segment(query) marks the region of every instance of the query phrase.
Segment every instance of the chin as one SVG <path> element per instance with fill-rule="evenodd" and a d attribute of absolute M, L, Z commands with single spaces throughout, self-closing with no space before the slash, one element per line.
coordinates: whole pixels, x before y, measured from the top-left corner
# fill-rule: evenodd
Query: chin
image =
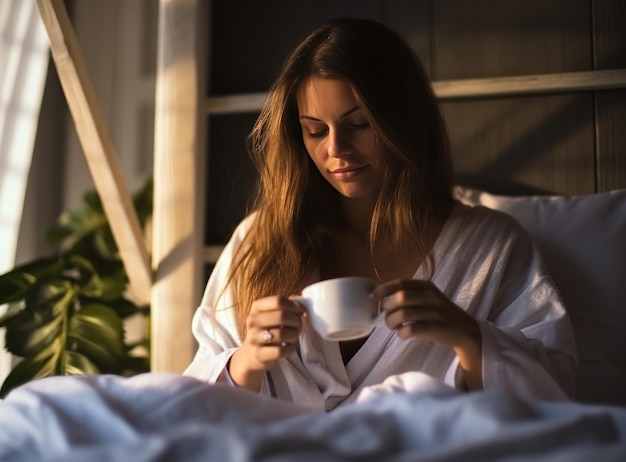
<path fill-rule="evenodd" d="M 347 188 L 340 188 L 342 189 L 337 188 L 337 191 L 344 197 L 348 199 L 353 199 L 355 200 L 360 199 L 371 198 L 376 192 L 375 190 L 371 189 L 366 190 L 360 189 L 359 190 Z"/>
<path fill-rule="evenodd" d="M 349 199 L 360 199 L 371 198 L 378 195 L 380 188 L 370 182 L 356 182 L 348 183 L 350 182 L 343 183 L 329 182 L 332 187 L 343 197 Z"/>

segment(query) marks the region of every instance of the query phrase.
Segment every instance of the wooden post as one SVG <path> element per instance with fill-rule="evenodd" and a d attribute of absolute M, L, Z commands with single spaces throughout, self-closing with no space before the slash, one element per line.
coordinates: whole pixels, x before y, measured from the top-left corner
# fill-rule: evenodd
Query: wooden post
<path fill-rule="evenodd" d="M 62 0 L 37 0 L 37 7 L 49 37 L 51 52 L 64 93 L 97 191 L 100 197 L 130 281 L 130 288 L 133 298 L 139 303 L 148 303 L 150 299 L 152 276 L 148 253 L 138 219 L 132 203 L 131 197 L 123 177 L 117 156 L 94 92 L 68 15 Z"/>
<path fill-rule="evenodd" d="M 159 0 L 159 15 L 156 93 L 154 172 L 155 185 L 153 227 L 153 262 L 155 273 L 151 307 L 152 339 L 151 349 L 152 370 L 160 372 L 181 372 L 190 363 L 196 348 L 191 331 L 191 319 L 201 294 L 202 244 L 203 215 L 201 207 L 203 194 L 202 181 L 202 161 L 203 139 L 200 124 L 204 124 L 203 108 L 204 96 L 200 91 L 206 87 L 201 74 L 201 58 L 198 48 L 202 42 L 198 27 L 207 16 L 203 9 L 207 2 L 203 0 Z"/>

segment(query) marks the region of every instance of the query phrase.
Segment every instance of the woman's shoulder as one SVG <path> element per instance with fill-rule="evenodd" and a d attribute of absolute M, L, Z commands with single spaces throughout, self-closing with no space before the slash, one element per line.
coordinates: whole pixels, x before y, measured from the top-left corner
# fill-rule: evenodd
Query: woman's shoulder
<path fill-rule="evenodd" d="M 241 241 L 250 231 L 253 226 L 257 214 L 256 212 L 252 212 L 245 216 L 236 226 L 231 236 L 231 240 L 237 241 Z"/>
<path fill-rule="evenodd" d="M 253 226 L 256 215 L 256 213 L 254 212 L 245 216 L 235 227 L 230 236 L 230 237 L 220 252 L 220 257 L 223 258 L 231 259 L 239 246 L 250 232 Z"/>
<path fill-rule="evenodd" d="M 451 217 L 454 220 L 458 220 L 460 229 L 468 233 L 474 234 L 485 239 L 497 237 L 501 238 L 521 238 L 525 239 L 529 238 L 529 234 L 515 218 L 507 213 L 480 205 L 472 206 L 457 202 Z"/>
<path fill-rule="evenodd" d="M 237 226 L 236 231 L 238 230 L 242 232 L 247 232 L 252 226 L 256 218 L 258 212 L 254 211 L 247 215 L 241 220 Z"/>
<path fill-rule="evenodd" d="M 515 255 L 515 265 L 525 265 L 529 258 L 536 254 L 537 247 L 529 233 L 511 216 L 505 213 L 482 206 L 470 206 L 457 202 L 445 228 L 445 234 L 439 241 L 440 259 L 453 264 L 454 268 L 463 262 L 460 266 L 469 266 L 472 262 L 479 263 L 486 261 L 502 263 L 502 267 L 508 266 L 511 259 L 511 255 Z"/>

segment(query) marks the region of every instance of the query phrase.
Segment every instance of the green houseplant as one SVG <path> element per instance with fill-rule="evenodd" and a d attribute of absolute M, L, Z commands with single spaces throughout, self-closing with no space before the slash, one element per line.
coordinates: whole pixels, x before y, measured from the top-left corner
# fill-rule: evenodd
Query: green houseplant
<path fill-rule="evenodd" d="M 149 307 L 138 305 L 127 297 L 128 279 L 98 194 L 93 190 L 85 194 L 80 208 L 63 212 L 56 223 L 45 235 L 48 242 L 59 245 L 55 256 L 41 258 L 18 266 L 0 277 L 0 306 L 5 305 L 7 310 L 0 318 L 0 326 L 5 328 L 5 349 L 21 359 L 10 372 L 0 390 L 0 396 L 23 383 L 45 376 L 108 373 L 129 375 L 149 370 L 149 328 L 138 342 L 127 343 L 125 332 L 125 321 L 132 316 L 149 316 Z M 152 213 L 152 182 L 150 179 L 132 198 L 140 222 L 144 231 Z"/>

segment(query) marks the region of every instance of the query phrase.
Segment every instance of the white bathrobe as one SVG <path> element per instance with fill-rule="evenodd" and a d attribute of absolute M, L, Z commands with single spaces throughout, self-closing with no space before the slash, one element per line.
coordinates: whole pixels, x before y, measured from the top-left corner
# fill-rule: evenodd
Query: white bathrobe
<path fill-rule="evenodd" d="M 435 270 L 432 281 L 451 300 L 478 320 L 482 337 L 483 383 L 485 389 L 499 389 L 524 397 L 543 399 L 566 399 L 574 394 L 574 373 L 577 361 L 573 331 L 558 291 L 548 273 L 536 246 L 520 225 L 507 215 L 481 207 L 472 208 L 457 203 L 434 246 Z M 264 375 L 261 393 L 299 404 L 327 410 L 355 401 L 363 390 L 378 387 L 388 378 L 402 380 L 402 373 L 421 371 L 453 387 L 462 388 L 458 359 L 452 348 L 418 338 L 402 340 L 382 322 L 374 330 L 360 350 L 344 366 L 338 342 L 323 340 L 310 326 L 305 324 L 296 353 L 280 360 Z M 201 303 L 194 317 L 192 328 L 200 348 L 185 374 L 215 383 L 220 382 L 232 383 L 226 367 L 230 357 L 241 343 L 234 321 L 230 291 L 220 298 L 235 248 L 246 233 L 254 216 L 250 216 L 239 225 L 212 272 Z M 421 267 L 413 278 L 423 277 Z"/>

